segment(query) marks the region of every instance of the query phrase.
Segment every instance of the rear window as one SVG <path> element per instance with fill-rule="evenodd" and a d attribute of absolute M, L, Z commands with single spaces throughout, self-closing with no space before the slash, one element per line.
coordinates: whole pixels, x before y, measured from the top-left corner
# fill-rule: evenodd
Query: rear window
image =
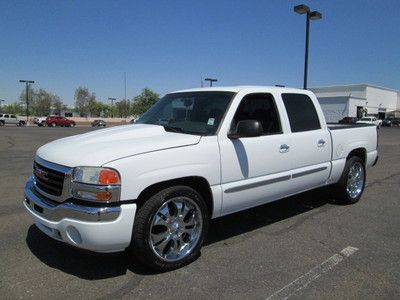
<path fill-rule="evenodd" d="M 289 118 L 290 127 L 292 132 L 299 132 L 315 130 L 320 129 L 321 127 L 318 116 L 311 98 L 304 94 L 298 94 L 286 93 L 281 95 Z"/>

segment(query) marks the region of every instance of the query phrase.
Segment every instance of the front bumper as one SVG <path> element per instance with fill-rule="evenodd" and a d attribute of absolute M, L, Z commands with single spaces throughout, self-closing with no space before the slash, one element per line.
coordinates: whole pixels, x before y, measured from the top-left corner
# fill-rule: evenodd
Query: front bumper
<path fill-rule="evenodd" d="M 29 178 L 25 186 L 25 198 L 24 205 L 27 210 L 33 219 L 36 225 L 42 232 L 55 239 L 72 245 L 81 248 L 97 252 L 115 252 L 123 250 L 130 245 L 132 231 L 136 209 L 136 204 L 125 204 L 120 206 L 108 207 L 93 207 L 77 205 L 70 202 L 66 202 L 58 204 L 48 200 L 37 192 L 34 187 L 33 178 Z"/>

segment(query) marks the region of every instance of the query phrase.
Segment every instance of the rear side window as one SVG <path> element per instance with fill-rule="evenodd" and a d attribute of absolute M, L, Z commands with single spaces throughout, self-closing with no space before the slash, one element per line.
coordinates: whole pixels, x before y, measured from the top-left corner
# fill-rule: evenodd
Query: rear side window
<path fill-rule="evenodd" d="M 282 94 L 282 98 L 288 115 L 291 129 L 292 132 L 298 132 L 316 130 L 321 128 L 318 116 L 313 103 L 311 99 L 307 95 L 301 94 L 288 94 Z"/>
<path fill-rule="evenodd" d="M 15 115 L 11 115 L 11 118 L 16 118 L 16 116 Z"/>

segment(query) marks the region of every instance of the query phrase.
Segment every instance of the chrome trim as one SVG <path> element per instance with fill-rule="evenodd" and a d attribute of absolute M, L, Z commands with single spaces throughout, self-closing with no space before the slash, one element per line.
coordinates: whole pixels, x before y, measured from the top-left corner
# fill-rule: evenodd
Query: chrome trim
<path fill-rule="evenodd" d="M 83 191 L 96 193 L 97 192 L 109 192 L 113 195 L 109 201 L 102 201 L 102 203 L 106 203 L 117 202 L 120 200 L 121 186 L 119 185 L 110 185 L 104 186 L 106 185 L 83 184 L 85 183 L 72 182 L 71 187 L 71 193 L 74 198 L 77 198 L 85 201 L 98 203 L 100 202 L 96 200 L 92 200 L 80 197 L 79 196 L 76 192 L 77 191 Z"/>
<path fill-rule="evenodd" d="M 69 198 L 71 197 L 71 190 L 72 176 L 73 168 L 49 162 L 43 159 L 36 155 L 35 158 L 35 162 L 49 169 L 51 169 L 61 173 L 65 173 L 62 192 L 60 196 L 50 195 L 52 194 L 47 193 L 41 189 L 36 185 L 36 181 L 34 181 L 34 185 L 36 190 L 45 197 L 57 202 L 63 202 Z"/>
<path fill-rule="evenodd" d="M 71 203 L 63 203 L 58 205 L 48 202 L 43 199 L 36 193 L 33 181 L 33 177 L 30 177 L 26 183 L 24 191 L 25 193 L 25 199 L 24 204 L 29 211 L 33 214 L 42 217 L 47 220 L 52 221 L 59 221 L 65 218 L 73 219 L 83 221 L 95 222 L 102 221 L 112 221 L 118 218 L 121 212 L 121 207 L 92 207 L 82 206 Z"/>
<path fill-rule="evenodd" d="M 287 175 L 283 176 L 271 179 L 253 183 L 241 185 L 241 186 L 229 188 L 223 192 L 227 193 L 231 193 L 240 191 L 253 188 L 259 187 L 283 181 L 289 180 L 291 177 L 290 175 Z"/>
<path fill-rule="evenodd" d="M 292 173 L 292 178 L 297 178 L 303 176 L 308 175 L 322 171 L 327 169 L 327 167 L 321 167 L 314 169 L 301 172 L 293 174 Z"/>

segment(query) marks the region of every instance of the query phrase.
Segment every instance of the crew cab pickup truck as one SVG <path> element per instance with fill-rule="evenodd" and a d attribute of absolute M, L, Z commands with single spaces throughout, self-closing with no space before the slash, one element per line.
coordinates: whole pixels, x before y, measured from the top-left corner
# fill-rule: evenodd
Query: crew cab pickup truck
<path fill-rule="evenodd" d="M 364 124 L 358 125 L 327 125 L 315 95 L 311 91 L 278 87 L 246 87 L 240 86 L 196 89 L 174 92 L 163 97 L 134 124 L 99 130 L 50 142 L 37 150 L 33 165 L 33 175 L 26 183 L 24 205 L 39 229 L 51 237 L 74 246 L 98 252 L 127 251 L 152 268 L 166 270 L 180 267 L 194 260 L 199 253 L 207 232 L 210 219 L 222 216 L 322 186 L 330 185 L 337 200 L 350 204 L 359 201 L 365 187 L 366 169 L 374 165 L 378 160 L 376 126 Z"/>
<path fill-rule="evenodd" d="M 0 113 L 0 126 L 11 125 L 21 126 L 25 126 L 26 124 L 27 123 L 23 120 L 18 120 L 17 116 L 12 114 L 4 113 Z"/>

